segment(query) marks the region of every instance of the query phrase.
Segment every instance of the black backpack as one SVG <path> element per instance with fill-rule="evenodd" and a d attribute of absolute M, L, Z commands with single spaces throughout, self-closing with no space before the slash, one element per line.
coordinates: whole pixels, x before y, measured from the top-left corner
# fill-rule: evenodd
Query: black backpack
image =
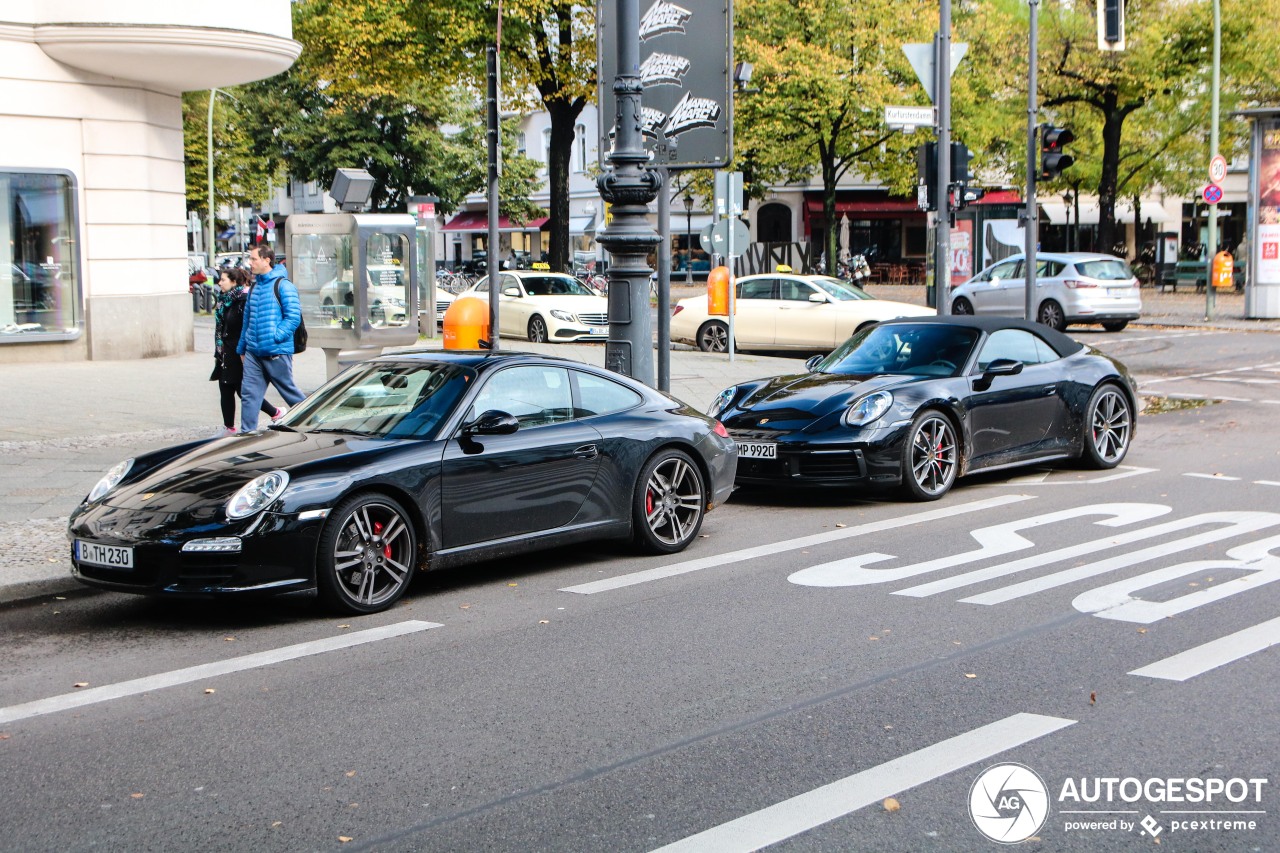
<path fill-rule="evenodd" d="M 294 354 L 305 352 L 308 339 L 308 334 L 304 320 L 300 313 L 300 318 L 299 323 L 294 333 Z M 283 303 L 280 294 L 280 282 L 278 278 L 274 284 L 274 293 L 283 310 Z"/>

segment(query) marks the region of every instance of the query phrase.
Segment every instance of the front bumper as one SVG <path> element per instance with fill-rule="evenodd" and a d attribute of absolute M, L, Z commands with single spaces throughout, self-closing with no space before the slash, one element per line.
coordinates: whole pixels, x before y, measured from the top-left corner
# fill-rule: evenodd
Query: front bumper
<path fill-rule="evenodd" d="M 212 530 L 209 524 L 179 528 L 167 522 L 163 514 L 115 508 L 99 504 L 80 508 L 72 516 L 68 532 L 73 577 L 86 585 L 109 590 L 139 594 L 189 596 L 271 594 L 314 588 L 316 547 L 323 520 L 300 521 L 296 514 L 265 513 L 239 523 L 225 523 Z M 133 568 L 107 568 L 79 561 L 75 553 L 74 539 L 133 548 Z M 190 540 L 237 536 L 241 542 L 240 552 L 184 552 L 181 547 Z"/>
<path fill-rule="evenodd" d="M 746 458 L 739 454 L 735 479 L 738 486 L 765 485 L 796 487 L 890 487 L 902 483 L 901 457 L 906 426 L 867 431 L 855 441 L 849 432 L 838 437 L 815 440 L 797 433 L 782 434 L 753 430 L 729 430 L 735 441 L 776 442 L 776 459 Z"/>

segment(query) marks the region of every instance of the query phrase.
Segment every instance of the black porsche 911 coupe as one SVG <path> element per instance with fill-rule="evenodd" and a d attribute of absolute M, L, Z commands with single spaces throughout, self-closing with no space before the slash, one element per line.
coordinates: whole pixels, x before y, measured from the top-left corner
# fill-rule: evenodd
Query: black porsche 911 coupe
<path fill-rule="evenodd" d="M 723 425 L 678 401 L 620 375 L 564 359 L 520 353 L 399 352 L 354 366 L 326 384 L 265 431 L 172 447 L 124 461 L 107 473 L 69 520 L 74 575 L 88 585 L 126 592 L 185 595 L 277 593 L 317 587 L 322 601 L 341 612 L 370 613 L 388 608 L 403 595 L 415 572 L 586 540 L 630 538 L 645 552 L 674 554 L 697 537 L 705 513 L 730 496 L 737 452 Z"/>
<path fill-rule="evenodd" d="M 1113 468 L 1123 460 L 1134 436 L 1137 408 L 1137 386 L 1121 363 L 1045 326 L 1014 319 L 946 316 L 887 321 L 859 332 L 827 356 L 809 360 L 810 373 L 757 380 L 723 390 L 708 412 L 723 422 L 738 445 L 737 484 L 783 486 L 900 486 L 914 500 L 934 500 L 946 494 L 957 478 L 968 473 L 1075 458 L 1094 468 Z"/>

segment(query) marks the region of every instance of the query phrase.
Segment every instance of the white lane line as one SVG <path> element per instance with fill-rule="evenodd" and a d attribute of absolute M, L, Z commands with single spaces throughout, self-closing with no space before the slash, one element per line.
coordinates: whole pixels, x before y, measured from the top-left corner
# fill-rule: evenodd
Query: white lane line
<path fill-rule="evenodd" d="M 851 813 L 866 806 L 1074 724 L 1075 720 L 1025 713 L 1019 713 L 898 758 L 657 849 L 653 853 L 749 853 L 779 842 Z"/>
<path fill-rule="evenodd" d="M 1259 480 L 1257 481 L 1253 481 L 1253 484 L 1269 486 L 1280 486 L 1280 482 L 1275 481 L 1263 480 Z"/>
<path fill-rule="evenodd" d="M 705 557 L 563 588 L 559 591 L 581 594 L 594 594 L 672 577 L 704 569 L 842 540 L 864 535 L 993 508 L 1016 502 L 1035 499 L 1030 495 L 1007 495 L 889 519 Z"/>
<path fill-rule="evenodd" d="M 1184 472 L 1182 476 L 1197 478 L 1226 481 L 1240 481 L 1240 477 L 1218 474 Z"/>
<path fill-rule="evenodd" d="M 1046 481 L 1047 476 L 1055 472 L 1050 471 L 1016 477 L 1002 484 L 1008 486 L 1037 485 L 1058 486 L 1074 486 L 1098 484 L 1154 472 L 1160 470 L 1133 466 L 1118 466 L 1115 472 L 1109 473 L 1086 480 L 1078 479 Z"/>
<path fill-rule="evenodd" d="M 1129 674 L 1182 682 L 1209 671 L 1280 643 L 1280 617 L 1209 642 L 1130 672 Z"/>
<path fill-rule="evenodd" d="M 282 662 L 400 636 L 443 626 L 439 623 L 411 620 L 386 626 L 298 644 L 212 663 L 205 664 L 29 702 L 0 709 L 0 725 L 15 721 L 66 710 Z"/>

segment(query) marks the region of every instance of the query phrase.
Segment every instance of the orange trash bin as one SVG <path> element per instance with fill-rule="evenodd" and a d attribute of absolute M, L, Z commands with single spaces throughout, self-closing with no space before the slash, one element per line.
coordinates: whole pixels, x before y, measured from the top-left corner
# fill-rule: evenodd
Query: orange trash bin
<path fill-rule="evenodd" d="M 707 283 L 708 315 L 728 316 L 729 312 L 729 285 L 730 279 L 728 267 L 722 265 L 715 268 L 709 273 Z"/>
<path fill-rule="evenodd" d="M 1214 286 L 1219 289 L 1234 289 L 1234 258 L 1228 251 L 1224 250 L 1214 256 L 1212 263 L 1212 273 L 1211 278 Z"/>
<path fill-rule="evenodd" d="M 463 297 L 455 300 L 446 311 L 442 320 L 444 349 L 481 350 L 481 341 L 489 342 L 489 306 L 487 301 L 474 297 Z"/>

